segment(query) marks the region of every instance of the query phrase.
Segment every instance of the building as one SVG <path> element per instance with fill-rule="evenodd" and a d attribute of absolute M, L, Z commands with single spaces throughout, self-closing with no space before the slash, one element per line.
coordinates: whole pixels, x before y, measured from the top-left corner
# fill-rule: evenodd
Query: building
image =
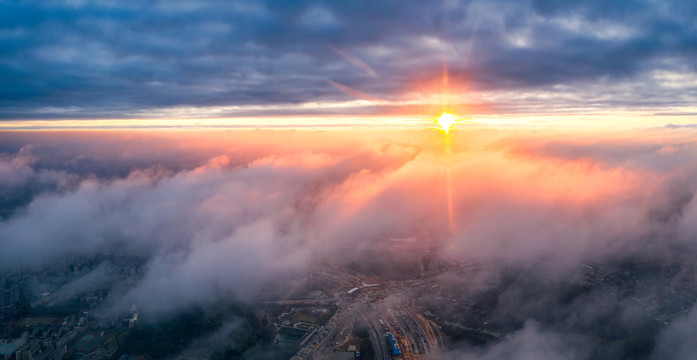
<path fill-rule="evenodd" d="M 62 360 L 66 354 L 67 352 L 67 346 L 63 346 L 59 347 L 50 353 L 48 357 L 48 360 Z"/>
<path fill-rule="evenodd" d="M 350 345 L 348 348 L 348 352 L 352 352 L 356 358 L 360 357 L 360 352 L 358 350 L 356 345 Z"/>
<path fill-rule="evenodd" d="M 19 298 L 31 301 L 38 295 L 38 284 L 36 276 L 24 276 L 19 283 Z"/>
<path fill-rule="evenodd" d="M 0 344 L 0 360 L 6 360 L 15 359 L 17 350 L 21 347 L 21 344 L 5 343 L 4 344 Z"/>
<path fill-rule="evenodd" d="M 6 282 L 6 286 L 0 289 L 0 307 L 8 307 L 13 305 L 18 302 L 20 298 L 19 291 L 19 287 L 15 284 L 9 285 L 9 287 Z"/>

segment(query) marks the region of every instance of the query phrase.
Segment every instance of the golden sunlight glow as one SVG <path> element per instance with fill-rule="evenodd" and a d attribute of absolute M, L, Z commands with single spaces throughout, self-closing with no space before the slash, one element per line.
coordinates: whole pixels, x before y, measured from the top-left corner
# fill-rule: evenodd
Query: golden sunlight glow
<path fill-rule="evenodd" d="M 448 133 L 450 129 L 456 121 L 458 118 L 454 115 L 450 113 L 446 112 L 444 112 L 441 116 L 436 119 L 436 121 L 441 130 L 442 130 L 446 133 Z"/>
<path fill-rule="evenodd" d="M 444 138 L 447 162 L 446 173 L 446 195 L 448 218 L 449 227 L 451 232 L 455 233 L 456 229 L 455 228 L 452 180 L 451 155 L 451 147 L 450 149 L 451 141 L 449 131 L 455 123 L 460 119 L 452 113 L 447 112 L 443 112 L 435 121 L 438 130 L 442 130 L 445 134 Z"/>

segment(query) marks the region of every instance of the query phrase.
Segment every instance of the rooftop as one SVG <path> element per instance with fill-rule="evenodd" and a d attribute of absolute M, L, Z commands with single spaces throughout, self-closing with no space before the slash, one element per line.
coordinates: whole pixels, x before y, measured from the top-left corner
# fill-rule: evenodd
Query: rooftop
<path fill-rule="evenodd" d="M 0 356 L 8 356 L 14 354 L 16 351 L 21 345 L 17 344 L 10 343 L 0 344 Z"/>

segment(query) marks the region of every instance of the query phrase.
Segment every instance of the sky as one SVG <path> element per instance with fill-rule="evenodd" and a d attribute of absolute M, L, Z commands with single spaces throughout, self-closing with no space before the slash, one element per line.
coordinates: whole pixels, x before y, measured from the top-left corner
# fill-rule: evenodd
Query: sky
<path fill-rule="evenodd" d="M 697 5 L 681 0 L 562 1 L 558 0 L 490 1 L 239 1 L 16 1 L 0 1 L 0 125 L 5 128 L 178 126 L 296 127 L 319 126 L 422 126 L 422 121 L 438 114 L 445 108 L 482 124 L 609 127 L 657 126 L 694 123 L 697 115 L 697 24 Z"/>

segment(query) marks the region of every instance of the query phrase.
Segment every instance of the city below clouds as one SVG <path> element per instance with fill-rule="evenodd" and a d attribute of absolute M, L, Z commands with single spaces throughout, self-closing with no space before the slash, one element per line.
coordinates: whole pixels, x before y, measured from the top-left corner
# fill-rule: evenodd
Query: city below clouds
<path fill-rule="evenodd" d="M 669 129 L 577 135 L 569 131 L 479 129 L 453 132 L 448 153 L 441 134 L 431 130 L 412 132 L 239 131 L 235 132 L 16 132 L 3 134 L 4 154 L 0 166 L 3 202 L 1 269 L 36 268 L 67 258 L 101 259 L 115 254 L 144 259 L 144 273 L 112 291 L 102 310 L 125 311 L 134 304 L 151 318 L 170 316 L 193 306 L 211 306 L 223 301 L 253 304 L 267 297 L 271 283 L 275 293 L 289 291 L 321 261 L 364 268 L 390 277 L 399 276 L 400 251 L 385 240 L 412 238 L 452 262 L 479 262 L 504 278 L 505 292 L 498 295 L 492 320 L 521 326 L 500 341 L 481 347 L 455 342 L 442 358 L 513 359 L 522 351 L 530 359 L 583 359 L 597 355 L 624 358 L 637 349 L 599 343 L 596 336 L 628 337 L 631 331 L 646 331 L 636 306 L 616 302 L 600 287 L 568 304 L 562 301 L 565 285 L 579 277 L 581 269 L 615 261 L 661 261 L 660 271 L 671 274 L 664 282 L 675 285 L 691 277 L 697 210 L 694 199 L 697 170 L 693 160 L 697 151 L 692 129 Z M 691 311 L 641 346 L 641 358 L 675 358 L 671 349 L 678 345 L 681 354 L 694 354 L 688 335 L 695 315 Z M 62 289 L 88 289 L 108 284 L 109 261 Z M 478 292 L 477 282 L 443 275 L 449 291 Z M 605 321 L 613 321 L 612 335 L 595 334 Z M 635 298 L 647 297 L 654 288 L 635 288 Z M 647 273 L 639 278 L 653 285 L 658 274 Z"/>
<path fill-rule="evenodd" d="M 448 360 L 697 359 L 693 337 L 697 324 L 697 106 L 697 5 L 684 0 L 536 0 L 398 1 L 240 0 L 232 1 L 0 0 L 0 357 L 68 359 L 99 358 L 207 359 L 310 359 L 363 357 Z"/>

